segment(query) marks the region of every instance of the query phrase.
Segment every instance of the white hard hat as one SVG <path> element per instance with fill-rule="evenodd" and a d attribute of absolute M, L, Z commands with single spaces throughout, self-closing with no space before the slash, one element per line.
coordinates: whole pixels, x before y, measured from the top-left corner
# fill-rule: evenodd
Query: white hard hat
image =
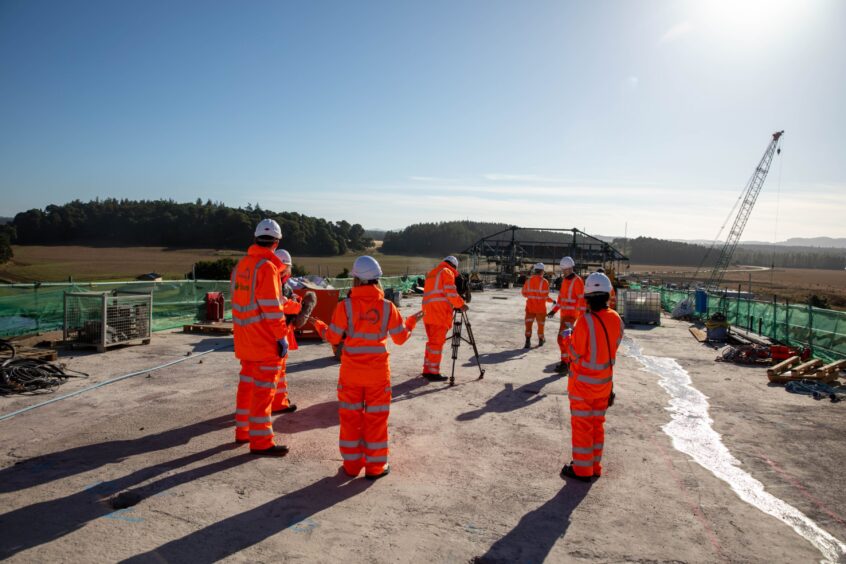
<path fill-rule="evenodd" d="M 539 262 L 534 265 L 533 269 L 542 271 L 545 270 L 545 266 L 543 263 Z"/>
<path fill-rule="evenodd" d="M 376 280 L 382 276 L 382 271 L 378 262 L 373 258 L 369 256 L 361 256 L 356 259 L 351 272 L 352 276 L 360 280 L 365 281 Z"/>
<path fill-rule="evenodd" d="M 258 224 L 255 231 L 255 237 L 266 236 L 278 239 L 282 239 L 282 233 L 279 225 L 274 219 L 263 219 Z"/>
<path fill-rule="evenodd" d="M 459 262 L 457 258 L 451 255 L 444 258 L 443 261 L 448 263 L 450 264 L 457 269 L 459 266 Z"/>
<path fill-rule="evenodd" d="M 276 249 L 275 254 L 280 260 L 284 264 L 288 265 L 288 266 L 292 265 L 292 258 L 290 254 L 287 250 L 281 249 Z"/>
<path fill-rule="evenodd" d="M 603 293 L 610 294 L 612 287 L 611 281 L 604 273 L 594 272 L 587 277 L 584 284 L 584 295 L 586 296 L 594 294 Z"/>
<path fill-rule="evenodd" d="M 573 259 L 568 256 L 566 256 L 561 259 L 559 264 L 563 268 L 573 268 L 575 267 L 575 263 Z"/>

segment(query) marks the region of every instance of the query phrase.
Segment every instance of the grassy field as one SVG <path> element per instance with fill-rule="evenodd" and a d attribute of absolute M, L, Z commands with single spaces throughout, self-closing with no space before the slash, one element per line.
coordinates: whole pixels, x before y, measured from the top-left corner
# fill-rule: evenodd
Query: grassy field
<path fill-rule="evenodd" d="M 238 257 L 244 254 L 234 251 L 221 251 L 206 249 L 170 249 L 159 247 L 128 247 L 124 248 L 71 246 L 13 246 L 14 259 L 0 267 L 0 279 L 12 282 L 56 282 L 67 281 L 70 276 L 77 281 L 133 280 L 138 275 L 155 271 L 167 279 L 181 279 L 190 271 L 194 263 L 201 260 L 214 260 L 227 256 Z M 383 255 L 372 251 L 373 256 L 378 259 L 386 276 L 425 272 L 437 263 L 437 258 L 413 256 Z M 310 273 L 332 276 L 339 274 L 345 268 L 351 269 L 355 255 L 327 257 L 294 257 L 295 264 L 305 267 Z"/>

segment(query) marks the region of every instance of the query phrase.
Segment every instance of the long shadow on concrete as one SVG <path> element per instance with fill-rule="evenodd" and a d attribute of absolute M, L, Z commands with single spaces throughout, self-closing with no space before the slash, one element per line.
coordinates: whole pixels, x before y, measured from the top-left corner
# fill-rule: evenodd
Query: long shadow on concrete
<path fill-rule="evenodd" d="M 224 415 L 160 433 L 127 440 L 117 440 L 82 446 L 38 456 L 24 460 L 10 467 L 0 470 L 0 493 L 17 491 L 89 471 L 105 465 L 120 462 L 127 458 L 141 454 L 167 449 L 186 444 L 197 436 L 227 428 L 234 428 L 234 419 L 232 415 Z"/>
<path fill-rule="evenodd" d="M 491 546 L 486 553 L 471 560 L 476 564 L 490 564 L 520 562 L 544 562 L 552 548 L 558 540 L 564 537 L 569 526 L 572 513 L 588 494 L 591 484 L 570 480 L 555 496 L 538 508 L 524 515 L 513 529 Z"/>
<path fill-rule="evenodd" d="M 314 515 L 365 491 L 372 483 L 366 480 L 350 479 L 340 469 L 337 475 L 326 478 L 245 512 L 229 517 L 183 537 L 164 544 L 158 548 L 122 561 L 127 563 L 172 562 L 212 563 L 248 548 L 284 530 L 297 525 Z"/>
<path fill-rule="evenodd" d="M 476 419 L 487 413 L 505 413 L 517 410 L 535 404 L 546 396 L 540 393 L 543 387 L 562 378 L 561 374 L 555 373 L 515 389 L 511 383 L 505 384 L 503 390 L 487 400 L 484 406 L 474 410 L 460 414 L 456 417 L 456 421 L 466 421 Z"/>
<path fill-rule="evenodd" d="M 332 355 L 305 361 L 292 362 L 286 365 L 286 374 L 292 374 L 305 371 L 330 367 L 335 366 L 339 366 L 339 362 Z"/>
<path fill-rule="evenodd" d="M 479 358 L 483 367 L 486 365 L 505 363 L 520 358 L 529 352 L 531 349 L 520 348 L 518 349 L 508 350 L 491 353 L 480 353 Z M 462 365 L 466 367 L 476 366 L 476 361 L 472 354 L 472 347 L 467 346 L 471 358 Z M 451 362 L 451 356 L 443 360 L 446 362 Z"/>
<path fill-rule="evenodd" d="M 338 406 L 338 402 L 334 400 L 324 402 L 310 405 L 291 414 L 278 416 L 274 421 L 273 426 L 274 431 L 283 434 L 292 434 L 317 429 L 323 429 L 339 425 Z"/>
<path fill-rule="evenodd" d="M 169 489 L 237 466 L 256 458 L 246 453 L 232 457 L 197 468 L 185 471 L 134 489 L 128 489 L 163 474 L 224 452 L 238 448 L 235 444 L 226 444 L 138 470 L 126 476 L 112 480 L 92 484 L 82 490 L 65 497 L 37 503 L 0 515 L 0 559 L 4 559 L 20 552 L 52 541 L 75 531 L 94 519 L 105 517 L 132 520 L 132 518 L 115 511 L 108 500 L 120 491 L 122 499 L 135 500 L 124 506 L 132 506 L 148 497 L 159 494 Z"/>

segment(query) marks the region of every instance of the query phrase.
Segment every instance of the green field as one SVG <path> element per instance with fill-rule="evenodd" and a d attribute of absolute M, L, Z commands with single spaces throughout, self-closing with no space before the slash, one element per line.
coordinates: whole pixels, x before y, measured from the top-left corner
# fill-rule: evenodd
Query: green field
<path fill-rule="evenodd" d="M 13 246 L 14 258 L 0 267 L 0 279 L 10 282 L 66 282 L 71 276 L 74 281 L 95 281 L 134 280 L 138 275 L 155 271 L 167 279 L 183 279 L 194 263 L 201 260 L 213 260 L 228 256 L 238 257 L 244 253 L 229 250 L 223 251 L 208 249 L 170 249 L 159 247 L 124 247 L 46 246 Z M 386 276 L 422 273 L 428 270 L 438 262 L 438 257 L 387 255 L 372 251 L 371 255 L 379 261 Z M 335 277 L 346 268 L 350 269 L 357 254 L 343 256 L 323 257 L 294 257 L 294 263 L 307 269 L 309 273 Z"/>

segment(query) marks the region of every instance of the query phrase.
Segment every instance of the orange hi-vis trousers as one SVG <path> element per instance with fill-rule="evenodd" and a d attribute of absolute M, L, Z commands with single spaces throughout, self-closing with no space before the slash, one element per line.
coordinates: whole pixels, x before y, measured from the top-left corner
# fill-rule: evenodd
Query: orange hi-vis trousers
<path fill-rule="evenodd" d="M 525 336 L 529 339 L 532 335 L 533 323 L 536 321 L 538 325 L 537 333 L 539 338 L 544 338 L 544 332 L 545 322 L 546 316 L 546 312 L 538 313 L 534 313 L 527 311 L 525 313 Z"/>
<path fill-rule="evenodd" d="M 563 315 L 560 319 L 560 326 L 557 341 L 559 346 L 561 363 L 569 363 L 571 359 L 569 354 L 570 346 L 570 339 L 576 318 L 572 317 L 565 317 Z"/>
<path fill-rule="evenodd" d="M 280 371 L 280 366 L 278 362 L 255 362 L 241 361 L 241 369 L 236 398 L 236 440 L 242 441 L 249 440 L 251 449 L 260 450 L 274 446 L 271 415 L 272 403 L 276 388 L 276 380 Z"/>
<path fill-rule="evenodd" d="M 450 329 L 450 325 L 437 325 L 425 324 L 427 336 L 423 368 L 422 372 L 425 374 L 440 374 L 440 367 L 442 356 L 443 347 L 445 343 L 446 336 Z"/>
<path fill-rule="evenodd" d="M 286 372 L 286 365 L 287 357 L 282 359 L 279 368 L 275 392 L 272 403 L 272 411 L 280 410 L 289 407 L 290 403 L 288 398 Z"/>
<path fill-rule="evenodd" d="M 342 382 L 338 384 L 339 415 L 340 425 L 339 446 L 345 472 L 351 476 L 357 476 L 364 466 L 366 475 L 377 475 L 382 473 L 388 461 L 388 421 L 391 399 L 391 387 L 389 379 L 380 384 L 367 386 L 348 385 Z"/>
<path fill-rule="evenodd" d="M 569 396 L 571 416 L 572 446 L 573 471 L 580 476 L 600 476 L 602 472 L 601 461 L 604 443 L 604 431 L 605 413 L 608 406 L 608 396 L 592 399 L 571 395 Z"/>

